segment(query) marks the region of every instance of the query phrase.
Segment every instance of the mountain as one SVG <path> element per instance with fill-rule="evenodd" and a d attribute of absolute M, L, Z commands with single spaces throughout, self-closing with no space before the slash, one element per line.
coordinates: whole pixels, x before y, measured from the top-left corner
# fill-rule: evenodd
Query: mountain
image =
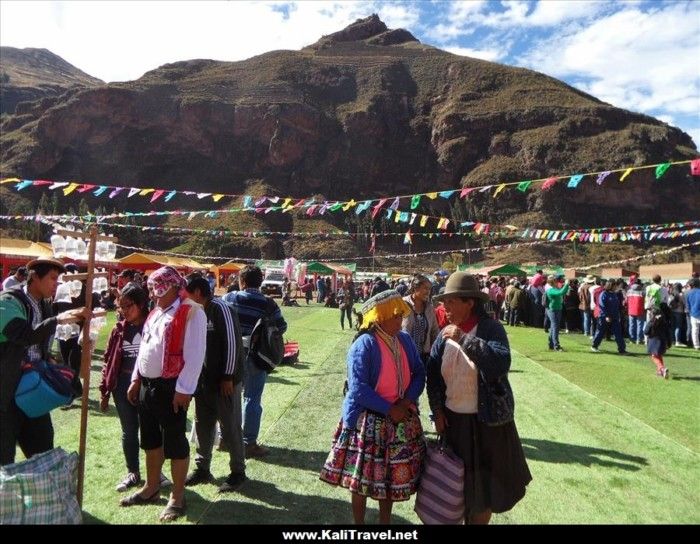
<path fill-rule="evenodd" d="M 15 113 L 15 108 L 19 102 L 30 102 L 44 98 L 57 96 L 72 88 L 82 88 L 99 86 L 105 84 L 100 80 L 88 75 L 46 49 L 27 48 L 23 49 L 2 46 L 0 50 L 0 113 Z"/>
<path fill-rule="evenodd" d="M 158 187 L 243 194 L 273 194 L 298 197 L 321 195 L 328 199 L 362 199 L 540 178 L 692 158 L 699 154 L 689 135 L 652 117 L 616 108 L 545 74 L 452 54 L 421 43 L 406 29 L 390 30 L 375 14 L 298 51 L 274 51 L 239 62 L 194 60 L 165 65 L 134 81 L 75 89 L 45 104 L 39 100 L 2 119 L 0 175 L 34 179 L 75 180 L 121 186 Z M 481 193 L 451 205 L 442 199 L 425 202 L 419 210 L 460 220 L 552 227 L 619 225 L 697 219 L 700 197 L 687 168 L 671 168 L 660 183 L 654 180 L 653 169 L 637 171 L 627 184 L 611 177 L 603 189 L 588 181 L 572 191 L 560 183 L 548 191 L 505 191 L 497 198 Z M 352 255 L 359 251 L 352 240 L 323 244 L 260 240 L 226 240 L 226 249 L 276 256 L 301 251 L 311 256 Z M 200 223 L 265 230 L 304 229 L 305 213 L 297 214 L 235 215 Z M 328 214 L 316 219 L 343 228 L 367 232 L 367 220 L 351 214 Z M 171 205 L 181 208 L 202 208 L 197 201 L 176 198 Z M 110 203 L 117 207 L 146 206 L 120 196 Z M 202 239 L 199 249 L 221 247 Z M 93 208 L 105 200 L 87 200 Z M 428 247 L 443 246 L 432 239 Z"/>

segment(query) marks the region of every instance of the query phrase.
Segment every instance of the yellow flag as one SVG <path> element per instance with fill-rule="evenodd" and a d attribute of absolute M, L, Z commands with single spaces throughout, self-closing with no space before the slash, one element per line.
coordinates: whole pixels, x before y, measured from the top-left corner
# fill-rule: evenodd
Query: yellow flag
<path fill-rule="evenodd" d="M 430 192 L 432 193 L 427 193 L 426 196 L 431 199 L 436 199 L 438 195 L 438 193 L 436 192 Z"/>
<path fill-rule="evenodd" d="M 422 214 L 420 222 L 420 226 L 423 227 L 426 225 L 428 218 L 428 216 Z"/>
<path fill-rule="evenodd" d="M 71 182 L 67 187 L 63 188 L 64 197 L 65 196 L 66 196 L 73 192 L 76 188 L 80 186 L 80 184 L 79 183 Z"/>
<path fill-rule="evenodd" d="M 633 168 L 628 168 L 623 174 L 620 178 L 619 182 L 623 182 L 628 175 L 633 171 Z"/>
<path fill-rule="evenodd" d="M 212 196 L 212 197 L 215 202 L 217 202 L 223 198 L 225 196 L 222 194 L 216 194 Z"/>
<path fill-rule="evenodd" d="M 156 191 L 155 190 L 154 188 L 144 188 L 146 189 L 142 189 L 139 193 L 139 196 L 145 196 L 152 192 Z"/>
<path fill-rule="evenodd" d="M 18 182 L 21 180 L 18 178 L 5 178 L 0 181 L 0 184 L 10 183 L 14 182 Z"/>
<path fill-rule="evenodd" d="M 506 185 L 507 184 L 503 183 L 498 186 L 493 195 L 495 198 L 504 188 L 505 190 Z"/>

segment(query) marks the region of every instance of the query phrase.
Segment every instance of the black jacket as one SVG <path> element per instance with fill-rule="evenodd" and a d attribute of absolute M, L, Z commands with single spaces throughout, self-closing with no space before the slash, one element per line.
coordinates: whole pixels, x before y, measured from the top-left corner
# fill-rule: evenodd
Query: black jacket
<path fill-rule="evenodd" d="M 207 338 L 206 355 L 199 382 L 200 386 L 210 387 L 219 385 L 221 381 L 232 380 L 235 385 L 243 380 L 243 371 L 244 351 L 239 320 L 236 310 L 230 305 L 218 297 L 213 297 L 204 309 L 207 317 Z"/>
<path fill-rule="evenodd" d="M 4 314 L 0 320 L 2 327 L 0 331 L 0 410 L 5 411 L 13 400 L 21 375 L 21 364 L 26 358 L 28 347 L 36 344 L 40 345 L 43 359 L 48 359 L 49 353 L 49 340 L 56 330 L 57 320 L 52 311 L 50 302 L 47 298 L 40 302 L 43 320 L 36 329 L 32 326 L 33 318 L 32 306 L 25 293 L 21 290 L 11 290 L 0 293 L 0 311 Z"/>

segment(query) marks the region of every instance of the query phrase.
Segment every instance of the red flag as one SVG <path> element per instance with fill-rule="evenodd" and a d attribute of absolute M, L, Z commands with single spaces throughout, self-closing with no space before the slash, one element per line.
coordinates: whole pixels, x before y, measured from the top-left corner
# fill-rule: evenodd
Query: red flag
<path fill-rule="evenodd" d="M 691 175 L 696 176 L 700 176 L 700 159 L 695 159 L 691 161 L 690 167 Z"/>

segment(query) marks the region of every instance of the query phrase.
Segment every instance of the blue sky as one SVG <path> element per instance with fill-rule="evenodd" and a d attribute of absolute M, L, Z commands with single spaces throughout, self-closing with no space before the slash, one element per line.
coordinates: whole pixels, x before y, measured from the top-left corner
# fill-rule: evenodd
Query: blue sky
<path fill-rule="evenodd" d="M 214 2 L 89 2 L 33 2 L 2 0 L 0 7 L 0 45 L 47 48 L 84 71 L 107 82 L 136 79 L 145 72 L 166 63 L 195 58 L 207 58 L 230 61 L 241 60 L 273 49 L 298 49 L 371 13 L 377 13 L 390 28 L 407 28 L 422 42 L 459 54 L 533 69 L 553 76 L 616 106 L 651 115 L 688 132 L 700 146 L 700 1 L 594 1 L 574 0 L 478 1 L 392 1 Z"/>

